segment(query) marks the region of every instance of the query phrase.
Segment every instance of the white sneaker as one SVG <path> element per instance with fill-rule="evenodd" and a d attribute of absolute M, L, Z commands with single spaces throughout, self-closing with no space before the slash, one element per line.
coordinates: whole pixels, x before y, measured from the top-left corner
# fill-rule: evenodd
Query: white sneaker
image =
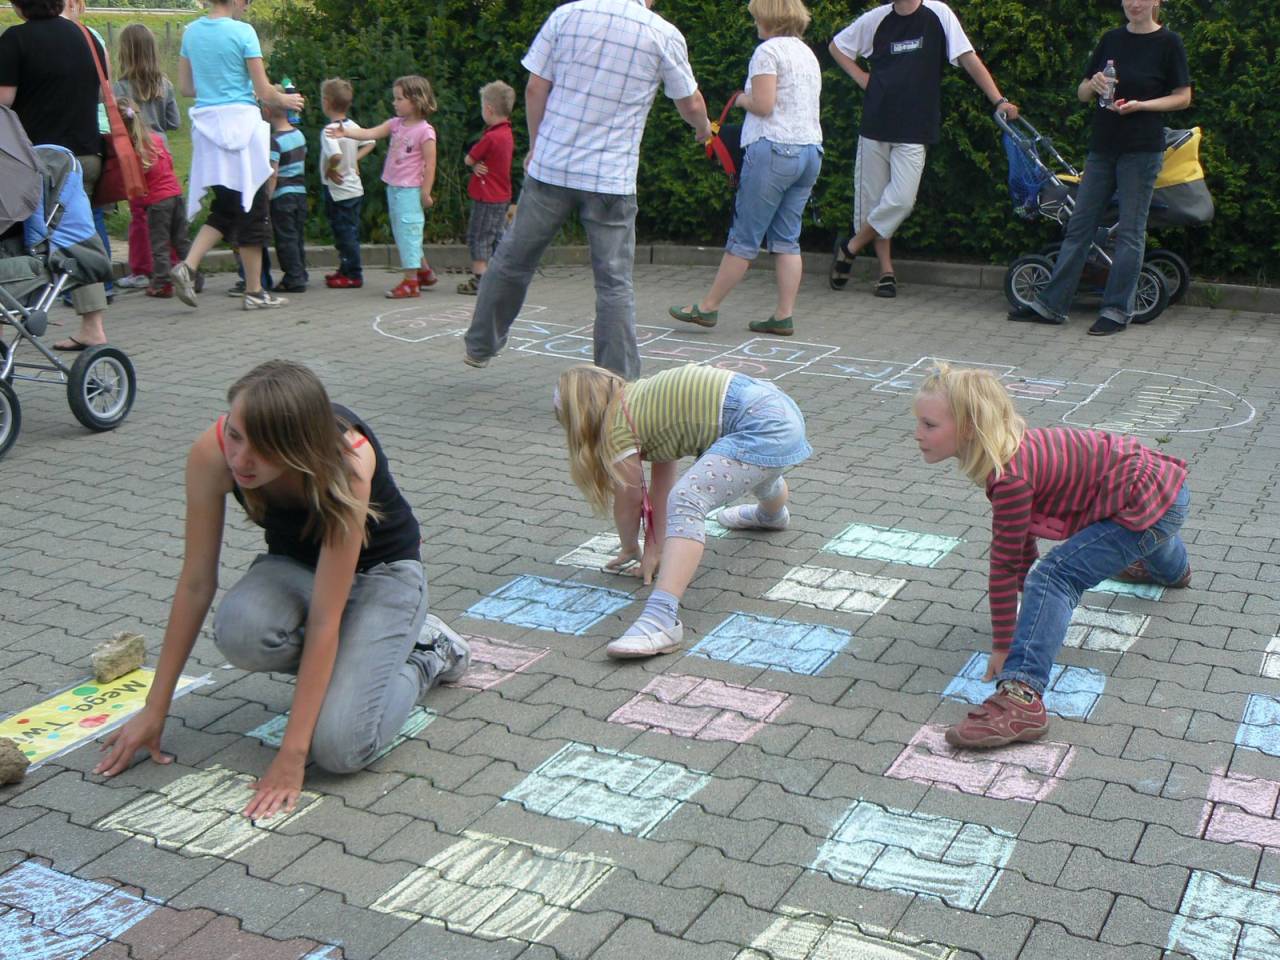
<path fill-rule="evenodd" d="M 170 279 L 173 284 L 176 296 L 185 304 L 195 308 L 198 304 L 195 289 L 195 282 L 192 272 L 187 266 L 185 262 L 180 262 L 173 267 L 170 274 Z"/>
<path fill-rule="evenodd" d="M 678 619 L 672 628 L 665 628 L 641 616 L 620 638 L 608 644 L 606 651 L 609 656 L 618 659 L 631 659 L 648 657 L 678 651 L 683 645 L 683 625 Z"/>
<path fill-rule="evenodd" d="M 141 274 L 133 274 L 115 281 L 115 286 L 126 289 L 135 289 L 147 287 L 150 283 L 150 279 L 147 275 Z"/>
<path fill-rule="evenodd" d="M 787 528 L 789 524 L 789 513 L 784 505 L 781 518 L 773 523 L 763 523 L 758 520 L 758 507 L 751 505 L 741 505 L 722 509 L 715 518 L 716 522 L 727 529 L 742 530 L 746 529 L 769 530 L 779 531 Z"/>
<path fill-rule="evenodd" d="M 427 613 L 419 639 L 414 649 L 433 652 L 443 665 L 435 678 L 435 683 L 454 683 L 463 678 L 469 668 L 470 660 L 470 647 L 466 640 L 455 632 L 436 616 Z"/>
<path fill-rule="evenodd" d="M 289 299 L 282 297 L 278 297 L 267 291 L 263 290 L 255 294 L 251 293 L 245 293 L 243 299 L 243 309 L 247 311 L 253 310 L 272 309 L 289 304 Z"/>

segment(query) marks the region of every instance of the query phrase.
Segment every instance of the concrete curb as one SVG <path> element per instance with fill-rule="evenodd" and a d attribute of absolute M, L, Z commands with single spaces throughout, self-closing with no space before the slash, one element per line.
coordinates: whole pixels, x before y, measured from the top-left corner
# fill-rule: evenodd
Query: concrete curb
<path fill-rule="evenodd" d="M 895 262 L 898 280 L 908 283 L 1003 292 L 1005 266 L 900 259 Z M 1206 308 L 1280 314 L 1280 288 L 1238 285 L 1193 281 L 1184 305 Z M 720 261 L 723 248 L 666 244 L 638 245 L 636 263 L 659 265 L 715 267 Z M 434 244 L 424 248 L 428 260 L 437 270 L 466 272 L 470 265 L 469 253 L 464 245 Z M 587 246 L 558 246 L 549 248 L 541 261 L 547 265 L 590 266 L 590 256 Z M 395 245 L 362 244 L 362 256 L 366 266 L 376 269 L 395 269 L 399 262 Z M 309 266 L 323 268 L 336 266 L 336 251 L 330 246 L 307 246 Z M 202 266 L 210 273 L 234 269 L 234 258 L 229 250 L 220 249 L 209 253 Z M 830 254 L 803 253 L 804 271 L 813 274 L 826 274 L 830 266 Z M 869 281 L 874 279 L 873 258 L 859 257 L 854 266 L 853 279 Z M 125 267 L 117 261 L 116 274 L 121 275 Z"/>

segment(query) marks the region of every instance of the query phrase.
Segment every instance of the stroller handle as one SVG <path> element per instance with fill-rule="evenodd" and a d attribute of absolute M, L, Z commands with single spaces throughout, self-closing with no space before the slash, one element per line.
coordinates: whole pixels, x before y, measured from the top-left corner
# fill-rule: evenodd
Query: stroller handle
<path fill-rule="evenodd" d="M 1011 121 L 1007 118 L 1002 109 L 997 108 L 993 114 L 993 119 L 1002 130 L 1010 136 L 1019 141 L 1029 140 L 1033 142 L 1042 138 L 1039 132 L 1022 114 L 1015 120 Z"/>
<path fill-rule="evenodd" d="M 1062 156 L 1049 138 L 1041 134 L 1035 126 L 1021 114 L 1014 120 L 1009 120 L 999 108 L 993 113 L 993 119 L 1000 129 L 1014 141 L 1020 150 L 1039 165 L 1045 166 L 1040 158 L 1040 150 L 1044 150 L 1062 167 L 1072 175 L 1078 176 L 1079 172 Z"/>

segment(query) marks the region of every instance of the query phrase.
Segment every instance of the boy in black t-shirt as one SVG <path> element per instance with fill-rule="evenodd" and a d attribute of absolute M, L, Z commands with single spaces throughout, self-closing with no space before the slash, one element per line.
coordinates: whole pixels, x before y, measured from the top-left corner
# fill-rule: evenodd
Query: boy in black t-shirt
<path fill-rule="evenodd" d="M 1013 120 L 1019 109 L 1002 95 L 983 62 L 975 53 L 953 11 L 941 0 L 895 0 L 864 13 L 834 38 L 829 48 L 834 58 L 865 93 L 855 168 L 854 211 L 849 239 L 837 239 L 830 283 L 834 290 L 846 287 L 855 254 L 873 241 L 880 268 L 876 296 L 895 297 L 896 287 L 889 240 L 914 206 L 928 146 L 940 140 L 942 68 L 946 62 L 962 66 L 990 101 Z M 858 66 L 859 57 L 868 61 L 869 71 Z"/>

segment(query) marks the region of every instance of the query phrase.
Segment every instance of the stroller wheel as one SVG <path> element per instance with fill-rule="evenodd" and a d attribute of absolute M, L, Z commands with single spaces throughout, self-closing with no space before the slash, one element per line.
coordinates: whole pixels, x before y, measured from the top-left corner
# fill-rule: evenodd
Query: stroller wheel
<path fill-rule="evenodd" d="M 124 352 L 110 345 L 102 344 L 89 347 L 79 355 L 68 377 L 68 402 L 75 417 L 90 430 L 106 431 L 116 428 L 129 413 L 136 394 L 136 379 L 132 364 Z"/>
<path fill-rule="evenodd" d="M 1157 318 L 1170 303 L 1169 290 L 1165 283 L 1164 276 L 1157 268 L 1145 263 L 1140 271 L 1134 303 L 1135 307 L 1132 324 L 1147 324 Z"/>
<path fill-rule="evenodd" d="M 1004 288 L 1007 300 L 1014 309 L 1029 307 L 1052 276 L 1053 264 L 1049 258 L 1038 255 L 1025 255 L 1012 262 L 1005 275 Z"/>
<path fill-rule="evenodd" d="M 1190 281 L 1190 271 L 1186 262 L 1182 257 L 1170 250 L 1161 248 L 1147 251 L 1143 265 L 1151 266 L 1162 274 L 1169 293 L 1169 304 L 1181 302 L 1189 287 Z"/>
<path fill-rule="evenodd" d="M 0 458 L 4 455 L 16 440 L 21 426 L 21 409 L 17 396 L 8 382 L 0 381 Z"/>

